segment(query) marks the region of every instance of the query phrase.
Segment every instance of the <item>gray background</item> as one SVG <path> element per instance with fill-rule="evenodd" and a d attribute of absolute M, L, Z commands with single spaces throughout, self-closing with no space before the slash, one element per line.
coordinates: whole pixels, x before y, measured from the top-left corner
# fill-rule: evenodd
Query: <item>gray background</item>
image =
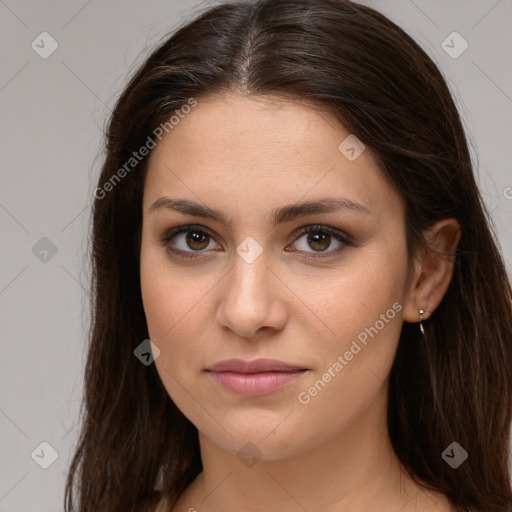
<path fill-rule="evenodd" d="M 164 35 L 194 16 L 207 2 L 167 0 L 135 1 L 74 0 L 70 1 L 0 0 L 0 46 L 2 54 L 0 84 L 1 131 L 0 204 L 1 245 L 0 302 L 1 322 L 0 359 L 0 512 L 62 511 L 65 476 L 78 431 L 76 427 L 81 398 L 85 334 L 88 324 L 88 285 L 87 236 L 92 193 L 101 162 L 101 140 L 104 123 L 129 73 Z M 369 0 L 364 3 L 377 8 L 408 31 L 434 59 L 447 78 L 463 116 L 477 166 L 477 178 L 495 223 L 509 271 L 512 258 L 511 224 L 512 204 L 512 126 L 512 30 L 512 0 Z M 56 51 L 44 60 L 30 45 L 45 30 L 59 43 Z M 470 46 L 455 60 L 442 49 L 442 42 L 456 30 Z M 30 455 L 38 447 L 39 461 L 50 455 L 38 446 L 45 440 L 58 452 L 58 457 L 48 469 L 42 469 Z M 461 41 L 448 41 L 458 51 Z M 58 251 L 52 256 L 51 243 Z"/>

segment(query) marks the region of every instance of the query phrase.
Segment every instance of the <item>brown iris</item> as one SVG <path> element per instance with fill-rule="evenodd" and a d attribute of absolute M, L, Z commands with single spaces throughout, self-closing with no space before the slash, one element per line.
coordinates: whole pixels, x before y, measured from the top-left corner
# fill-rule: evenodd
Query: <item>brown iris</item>
<path fill-rule="evenodd" d="M 209 235 L 205 234 L 201 234 L 200 232 L 194 231 L 189 231 L 186 237 L 186 241 L 189 247 L 195 250 L 201 250 L 208 246 L 209 239 Z M 205 244 L 203 245 L 200 244 Z"/>
<path fill-rule="evenodd" d="M 317 232 L 312 232 L 308 234 L 307 240 L 309 244 L 311 244 L 312 248 L 315 248 L 321 251 L 325 250 L 329 247 L 330 243 L 330 235 L 319 231 Z M 324 243 L 327 239 L 327 244 Z M 320 244 L 323 247 L 319 247 Z"/>

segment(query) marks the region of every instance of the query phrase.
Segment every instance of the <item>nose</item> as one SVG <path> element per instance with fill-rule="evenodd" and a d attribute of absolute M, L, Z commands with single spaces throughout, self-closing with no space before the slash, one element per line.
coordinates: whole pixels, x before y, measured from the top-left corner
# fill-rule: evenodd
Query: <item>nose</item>
<path fill-rule="evenodd" d="M 222 297 L 217 310 L 217 322 L 223 327 L 229 329 L 238 335 L 248 340 L 252 340 L 265 332 L 279 331 L 284 328 L 287 320 L 287 313 L 282 294 L 288 289 L 281 282 L 273 269 L 269 267 L 268 261 L 263 252 L 256 260 L 251 263 L 236 255 L 232 269 L 228 272 L 220 291 Z"/>

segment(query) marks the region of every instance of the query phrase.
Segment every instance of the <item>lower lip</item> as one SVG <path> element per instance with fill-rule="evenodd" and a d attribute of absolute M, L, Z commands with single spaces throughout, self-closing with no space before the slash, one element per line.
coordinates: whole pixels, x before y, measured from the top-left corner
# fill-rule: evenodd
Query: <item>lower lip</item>
<path fill-rule="evenodd" d="M 286 386 L 296 380 L 306 372 L 306 369 L 301 371 L 281 372 L 274 371 L 255 373 L 242 373 L 222 371 L 214 372 L 209 372 L 215 381 L 227 390 L 237 394 L 248 396 L 255 396 L 267 394 L 273 392 Z"/>

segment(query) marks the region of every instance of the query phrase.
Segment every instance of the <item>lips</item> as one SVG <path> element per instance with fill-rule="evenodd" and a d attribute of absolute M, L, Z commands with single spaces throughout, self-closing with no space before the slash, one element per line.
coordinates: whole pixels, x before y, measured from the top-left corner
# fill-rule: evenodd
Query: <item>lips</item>
<path fill-rule="evenodd" d="M 242 373 L 276 372 L 286 372 L 307 370 L 307 368 L 289 364 L 275 359 L 258 359 L 251 361 L 245 361 L 241 359 L 230 359 L 216 363 L 207 370 L 216 372 L 223 371 Z"/>
<path fill-rule="evenodd" d="M 226 390 L 239 395 L 252 396 L 265 395 L 276 391 L 292 383 L 306 373 L 309 369 L 272 359 L 259 359 L 251 361 L 246 361 L 239 359 L 230 359 L 215 364 L 207 370 L 214 381 Z"/>

